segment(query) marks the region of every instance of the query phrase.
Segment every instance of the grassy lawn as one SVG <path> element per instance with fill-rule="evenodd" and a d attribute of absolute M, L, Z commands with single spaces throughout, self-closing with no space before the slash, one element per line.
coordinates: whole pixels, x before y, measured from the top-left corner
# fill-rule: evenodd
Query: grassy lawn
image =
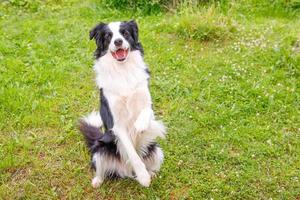
<path fill-rule="evenodd" d="M 0 199 L 300 199 L 300 17 L 294 12 L 269 5 L 256 7 L 255 0 L 229 4 L 207 5 L 201 9 L 183 8 L 177 12 L 164 12 L 148 15 L 132 11 L 109 9 L 96 1 L 51 1 L 47 3 L 34 3 L 24 6 L 6 1 L 0 3 Z M 90 158 L 82 137 L 76 127 L 78 118 L 98 108 L 98 92 L 94 81 L 93 62 L 94 42 L 89 41 L 89 30 L 99 21 L 108 22 L 135 18 L 140 27 L 140 38 L 145 50 L 145 59 L 152 73 L 151 88 L 155 111 L 168 127 L 168 138 L 160 143 L 165 153 L 165 161 L 160 172 L 149 188 L 143 188 L 135 180 L 106 181 L 99 189 L 93 189 L 90 183 L 92 176 L 89 163 Z"/>

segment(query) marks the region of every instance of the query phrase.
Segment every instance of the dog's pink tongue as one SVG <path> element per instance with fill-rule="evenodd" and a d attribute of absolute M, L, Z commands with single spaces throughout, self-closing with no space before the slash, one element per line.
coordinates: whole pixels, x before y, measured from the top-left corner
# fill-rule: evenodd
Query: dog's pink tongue
<path fill-rule="evenodd" d="M 112 56 L 119 61 L 121 61 L 125 60 L 128 54 L 128 49 L 124 50 L 125 49 L 118 49 L 117 51 L 113 52 L 112 51 Z"/>
<path fill-rule="evenodd" d="M 126 51 L 124 49 L 120 49 L 116 51 L 116 55 L 117 59 L 122 59 L 126 58 Z"/>

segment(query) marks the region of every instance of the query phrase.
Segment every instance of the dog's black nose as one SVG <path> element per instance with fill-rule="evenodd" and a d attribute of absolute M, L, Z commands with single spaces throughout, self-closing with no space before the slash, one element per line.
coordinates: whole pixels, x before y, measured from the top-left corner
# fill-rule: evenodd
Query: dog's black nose
<path fill-rule="evenodd" d="M 121 46 L 123 42 L 123 40 L 119 38 L 120 39 L 116 39 L 114 42 L 115 46 Z"/>

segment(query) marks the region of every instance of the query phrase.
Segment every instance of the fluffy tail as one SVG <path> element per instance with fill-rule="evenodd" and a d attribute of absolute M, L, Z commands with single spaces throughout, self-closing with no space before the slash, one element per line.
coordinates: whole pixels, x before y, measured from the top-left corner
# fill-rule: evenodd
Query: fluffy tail
<path fill-rule="evenodd" d="M 113 142 L 115 139 L 114 135 L 110 132 L 107 132 L 103 133 L 100 129 L 100 128 L 103 124 L 99 113 L 97 112 L 92 112 L 87 116 L 83 118 L 79 121 L 79 129 L 83 135 L 85 139 L 87 146 L 89 149 L 91 153 L 95 153 L 101 146 L 101 145 Z"/>
<path fill-rule="evenodd" d="M 100 116 L 98 112 L 92 112 L 87 116 L 79 120 L 79 129 L 83 135 L 85 139 L 87 146 L 92 153 L 96 152 L 100 144 L 100 140 L 103 135 L 103 134 L 100 130 L 101 125 L 102 127 L 102 121 Z"/>

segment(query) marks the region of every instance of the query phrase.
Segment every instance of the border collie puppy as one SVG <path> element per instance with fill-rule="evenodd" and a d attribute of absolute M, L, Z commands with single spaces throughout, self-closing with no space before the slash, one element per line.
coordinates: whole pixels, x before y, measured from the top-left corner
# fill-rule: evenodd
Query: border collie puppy
<path fill-rule="evenodd" d="M 95 53 L 96 61 L 94 67 L 96 74 L 96 82 L 100 92 L 100 112 L 93 112 L 87 116 L 81 119 L 79 127 L 85 138 L 92 157 L 92 165 L 95 170 L 95 176 L 92 181 L 92 186 L 97 187 L 101 185 L 105 178 L 119 177 L 123 178 L 128 177 L 135 178 L 142 186 L 149 187 L 151 180 L 151 176 L 158 172 L 163 161 L 163 154 L 162 150 L 154 140 L 158 137 L 164 138 L 166 131 L 162 122 L 156 120 L 152 108 L 152 102 L 149 90 L 149 81 L 150 73 L 143 59 L 143 49 L 138 37 L 138 27 L 135 21 L 113 22 L 108 24 L 102 23 L 95 26 L 90 32 L 90 38 L 95 40 L 97 47 Z"/>

